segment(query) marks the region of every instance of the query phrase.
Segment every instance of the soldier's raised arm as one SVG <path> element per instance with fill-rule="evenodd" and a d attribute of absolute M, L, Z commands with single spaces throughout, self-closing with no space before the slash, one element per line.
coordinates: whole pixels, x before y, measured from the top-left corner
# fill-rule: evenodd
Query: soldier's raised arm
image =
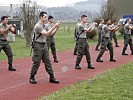
<path fill-rule="evenodd" d="M 44 30 L 44 29 L 40 32 L 41 34 L 46 36 L 50 36 L 55 29 L 59 27 L 59 23 L 56 23 L 52 28 L 47 31 Z"/>
<path fill-rule="evenodd" d="M 10 30 L 11 26 L 10 24 L 6 29 L 5 29 L 1 27 L 0 28 L 0 34 L 5 34 Z"/>

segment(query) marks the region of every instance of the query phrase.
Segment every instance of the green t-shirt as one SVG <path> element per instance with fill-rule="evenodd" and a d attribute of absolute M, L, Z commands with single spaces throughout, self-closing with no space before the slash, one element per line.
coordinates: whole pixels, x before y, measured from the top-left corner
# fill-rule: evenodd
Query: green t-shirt
<path fill-rule="evenodd" d="M 129 28 L 131 25 L 132 24 L 128 23 L 126 24 L 125 24 L 124 28 L 125 34 L 131 34 L 131 29 Z"/>
<path fill-rule="evenodd" d="M 41 33 L 44 29 L 44 25 L 43 25 L 39 23 L 37 23 L 34 28 L 35 36 L 35 40 L 38 42 L 45 43 L 46 43 L 46 41 L 47 37 L 45 35 L 41 35 L 37 40 L 36 39 Z"/>
<path fill-rule="evenodd" d="M 0 32 L 0 40 L 7 40 L 8 35 L 8 31 L 6 34 L 1 34 Z M 0 26 L 0 30 L 2 27 L 2 29 L 6 29 L 8 25 L 3 25 L 1 22 Z"/>
<path fill-rule="evenodd" d="M 110 38 L 110 33 L 111 31 L 109 29 L 110 26 L 106 25 L 104 25 L 102 29 L 103 35 L 103 37 L 107 37 Z"/>
<path fill-rule="evenodd" d="M 78 24 L 78 29 L 77 30 L 80 35 L 79 38 L 86 38 L 86 32 L 84 31 L 87 27 L 88 28 L 86 24 L 80 24 L 82 23 Z"/>

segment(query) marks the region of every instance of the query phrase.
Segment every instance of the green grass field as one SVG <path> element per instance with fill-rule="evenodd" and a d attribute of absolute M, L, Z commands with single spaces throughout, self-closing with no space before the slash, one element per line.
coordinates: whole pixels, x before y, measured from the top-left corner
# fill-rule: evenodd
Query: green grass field
<path fill-rule="evenodd" d="M 60 28 L 55 36 L 55 39 L 57 51 L 61 51 L 73 49 L 75 44 L 74 35 L 74 31 L 75 23 L 62 23 L 61 28 Z M 16 42 L 14 43 L 10 43 L 11 46 L 13 51 L 14 56 L 15 60 L 17 58 L 27 57 L 30 56 L 30 48 L 27 48 L 25 45 L 25 39 L 23 39 L 20 37 L 16 37 Z M 95 45 L 97 42 L 97 37 L 96 37 L 92 40 L 87 41 L 89 42 L 89 45 Z M 3 50 L 0 55 L 0 61 L 3 60 L 7 59 L 6 58 L 6 56 L 3 52 Z M 69 32 L 66 28 L 64 31 L 65 26 L 66 27 L 68 26 L 70 27 L 70 31 Z M 117 38 L 122 39 L 122 36 L 120 35 L 117 36 L 119 37 Z"/>
<path fill-rule="evenodd" d="M 133 100 L 133 71 L 133 63 L 127 65 L 123 65 L 122 67 L 115 69 L 114 69 L 96 77 L 83 82 L 77 83 L 76 84 L 63 89 L 47 96 L 36 99 L 39 100 Z"/>

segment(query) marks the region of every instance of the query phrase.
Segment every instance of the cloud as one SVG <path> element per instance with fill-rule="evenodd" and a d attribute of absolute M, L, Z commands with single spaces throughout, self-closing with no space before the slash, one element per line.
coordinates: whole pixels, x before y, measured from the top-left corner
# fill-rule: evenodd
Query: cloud
<path fill-rule="evenodd" d="M 82 1 L 88 1 L 86 0 L 33 0 L 31 1 L 36 1 L 39 5 L 43 5 L 49 7 L 53 7 L 64 6 L 74 3 Z M 19 4 L 23 2 L 25 0 L 0 0 L 0 4 L 7 4 L 5 5 L 10 4 Z"/>

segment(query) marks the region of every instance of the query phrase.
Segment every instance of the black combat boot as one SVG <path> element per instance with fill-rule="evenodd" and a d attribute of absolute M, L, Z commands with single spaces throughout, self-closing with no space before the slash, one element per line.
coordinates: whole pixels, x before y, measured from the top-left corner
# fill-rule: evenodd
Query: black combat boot
<path fill-rule="evenodd" d="M 133 51 L 131 51 L 131 55 L 133 55 Z"/>
<path fill-rule="evenodd" d="M 56 59 L 54 59 L 54 62 L 58 63 L 59 61 Z"/>
<path fill-rule="evenodd" d="M 103 62 L 103 59 L 102 61 L 100 58 L 95 60 L 97 61 L 95 62 Z"/>
<path fill-rule="evenodd" d="M 95 69 L 90 62 L 89 64 L 88 62 L 88 69 Z"/>
<path fill-rule="evenodd" d="M 75 69 L 76 69 L 80 70 L 81 68 L 79 64 L 77 64 L 75 65 Z"/>
<path fill-rule="evenodd" d="M 59 83 L 59 81 L 55 79 L 54 75 L 52 74 L 50 74 L 50 78 L 49 82 L 52 83 Z"/>
<path fill-rule="evenodd" d="M 100 56 L 99 54 L 96 60 L 96 62 L 102 62 L 104 61 L 99 58 L 101 58 L 101 54 Z"/>
<path fill-rule="evenodd" d="M 77 55 L 77 52 L 74 52 L 73 55 Z"/>
<path fill-rule="evenodd" d="M 129 54 L 125 53 L 125 50 L 124 52 L 123 50 L 122 55 L 126 55 L 125 56 Z"/>
<path fill-rule="evenodd" d="M 116 47 L 121 47 L 118 45 L 116 45 Z"/>
<path fill-rule="evenodd" d="M 95 51 L 100 51 L 100 49 L 96 48 Z"/>
<path fill-rule="evenodd" d="M 16 71 L 16 69 L 11 65 L 9 65 L 8 70 L 11 71 Z"/>
<path fill-rule="evenodd" d="M 54 62 L 56 63 L 60 62 L 58 61 L 56 56 L 52 57 L 54 58 Z"/>
<path fill-rule="evenodd" d="M 126 55 L 125 56 L 129 54 L 125 53 L 126 49 L 126 47 L 124 47 L 122 53 L 122 55 Z"/>
<path fill-rule="evenodd" d="M 36 79 L 35 78 L 34 75 L 31 75 L 30 77 L 30 81 L 29 82 L 33 84 L 36 84 L 38 82 L 34 80 Z"/>
<path fill-rule="evenodd" d="M 110 62 L 116 62 L 116 61 L 113 57 L 112 59 L 111 57 Z"/>

